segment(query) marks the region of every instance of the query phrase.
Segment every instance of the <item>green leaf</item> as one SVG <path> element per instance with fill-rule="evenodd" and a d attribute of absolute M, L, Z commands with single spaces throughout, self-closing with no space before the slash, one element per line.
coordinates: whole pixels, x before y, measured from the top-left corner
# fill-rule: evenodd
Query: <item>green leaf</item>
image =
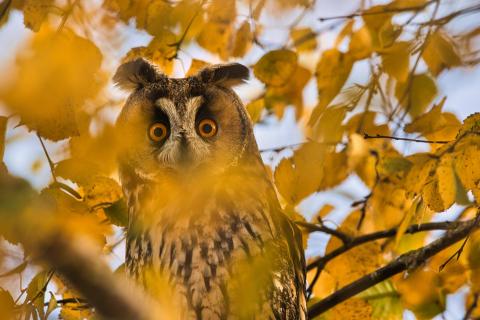
<path fill-rule="evenodd" d="M 403 315 L 403 307 L 401 302 L 399 293 L 396 290 L 390 280 L 386 280 L 366 290 L 358 295 L 356 296 L 367 301 L 372 306 L 372 319 L 391 320 L 401 320 Z"/>

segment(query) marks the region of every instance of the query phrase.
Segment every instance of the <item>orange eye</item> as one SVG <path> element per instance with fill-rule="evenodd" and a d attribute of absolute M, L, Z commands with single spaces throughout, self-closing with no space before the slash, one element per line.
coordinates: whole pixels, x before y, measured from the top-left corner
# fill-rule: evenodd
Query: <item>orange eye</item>
<path fill-rule="evenodd" d="M 214 136 L 217 132 L 217 125 L 215 121 L 211 119 L 204 119 L 199 122 L 198 127 L 198 131 L 200 135 L 201 136 L 205 138 L 210 138 Z"/>
<path fill-rule="evenodd" d="M 152 141 L 156 142 L 160 142 L 166 138 L 168 134 L 168 129 L 166 125 L 162 123 L 156 123 L 152 125 L 151 125 L 149 129 L 149 137 Z"/>

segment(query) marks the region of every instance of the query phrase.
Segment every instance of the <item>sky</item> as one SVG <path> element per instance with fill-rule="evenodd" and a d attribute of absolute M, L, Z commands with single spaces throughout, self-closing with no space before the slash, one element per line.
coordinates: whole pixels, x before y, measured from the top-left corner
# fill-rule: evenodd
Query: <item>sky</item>
<path fill-rule="evenodd" d="M 8 143 L 5 154 L 5 162 L 11 173 L 28 178 L 37 189 L 47 185 L 50 180 L 49 168 L 45 163 L 40 145 L 34 134 L 25 134 L 25 128 L 13 128 L 10 125 L 7 137 Z M 444 109 L 454 113 L 461 119 L 480 110 L 480 68 L 460 68 L 442 73 L 438 79 L 439 92 L 438 99 L 444 96 L 448 96 Z M 327 202 L 335 206 L 335 214 L 330 217 L 331 223 L 338 224 L 351 210 L 350 203 L 368 194 L 368 190 L 357 177 L 351 176 L 345 183 L 331 191 L 313 195 L 304 200 L 299 206 L 299 210 L 308 218 L 315 214 Z M 255 127 L 255 135 L 260 149 L 293 144 L 304 141 L 302 129 L 298 127 L 293 110 L 288 110 L 282 120 L 270 119 Z M 0 27 L 0 74 L 6 74 L 14 64 L 16 52 L 21 49 L 26 40 L 32 33 L 23 27 L 23 18 L 20 13 L 14 12 L 6 25 Z M 303 23 L 318 29 L 325 28 L 325 23 L 318 22 L 317 18 L 342 15 L 354 12 L 359 2 L 354 0 L 318 0 L 313 11 L 305 16 Z M 126 27 L 124 31 L 126 36 L 124 44 L 116 54 L 113 60 L 106 63 L 105 67 L 110 70 L 118 65 L 118 61 L 130 48 L 148 44 L 150 35 Z M 288 36 L 287 30 L 281 28 L 297 16 L 299 10 L 288 16 L 269 20 L 264 23 L 270 28 L 261 38 L 266 43 L 273 43 Z M 319 37 L 320 50 L 304 59 L 303 64 L 312 70 L 320 52 L 332 45 L 338 31 L 331 32 L 327 31 Z M 235 90 L 246 103 L 255 97 L 262 91 L 259 81 L 254 79 Z M 187 63 L 191 56 L 213 62 L 221 62 L 216 58 L 195 45 L 190 45 L 179 57 Z M 356 83 L 364 83 L 367 79 L 368 65 L 361 62 L 356 64 L 346 86 Z M 463 314 L 463 301 L 460 295 L 449 298 L 446 319 L 457 319 L 457 314 Z M 327 244 L 328 236 L 321 234 L 314 234 L 309 241 L 316 249 L 307 248 L 307 256 L 319 254 Z M 439 17 L 453 8 L 466 7 L 479 2 L 478 0 L 444 0 L 441 7 L 446 9 L 439 12 Z M 478 25 L 479 15 L 469 15 L 448 26 L 453 30 L 461 30 L 473 25 Z M 307 86 L 304 93 L 306 106 L 314 106 L 316 99 L 316 85 L 313 79 Z M 262 154 L 265 162 L 275 164 L 283 157 L 291 154 L 291 150 L 286 150 L 278 154 L 266 153 Z M 241 62 L 251 67 L 263 53 L 259 50 L 252 50 Z M 421 146 L 404 143 L 396 143 L 397 147 L 408 152 L 417 152 Z M 59 161 L 63 155 L 58 145 L 47 143 L 47 148 L 52 151 Z M 455 216 L 460 208 L 453 208 L 438 218 L 445 219 Z M 175 69 L 176 76 L 183 76 L 182 64 L 177 63 Z M 117 253 L 118 259 L 111 264 L 116 265 L 122 261 L 121 247 Z M 33 175 L 31 168 L 37 163 L 43 163 Z M 114 120 L 118 110 L 106 115 Z M 0 104 L 0 115 L 7 115 L 6 111 Z M 404 319 L 411 319 L 412 315 L 407 313 Z M 115 95 L 122 97 L 122 93 L 114 91 Z M 373 1 L 378 4 L 387 1 Z M 420 70 L 426 66 L 420 64 Z"/>

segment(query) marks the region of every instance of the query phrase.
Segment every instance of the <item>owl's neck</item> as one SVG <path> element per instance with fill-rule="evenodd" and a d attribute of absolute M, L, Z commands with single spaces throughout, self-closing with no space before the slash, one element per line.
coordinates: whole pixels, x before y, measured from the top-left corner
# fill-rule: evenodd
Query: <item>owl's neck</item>
<path fill-rule="evenodd" d="M 188 176 L 167 172 L 152 179 L 143 177 L 130 168 L 123 168 L 120 174 L 126 198 L 128 203 L 130 220 L 136 220 L 142 217 L 156 219 L 158 215 L 169 212 L 171 208 L 175 209 L 176 219 L 181 219 L 181 214 L 199 215 L 210 211 L 204 208 L 211 205 L 211 201 L 220 202 L 225 202 L 224 206 L 228 206 L 228 202 L 242 202 L 253 197 L 266 197 L 268 192 L 268 198 L 276 198 L 272 193 L 272 184 L 260 159 L 255 158 L 240 163 L 221 173 L 211 173 L 207 171 L 192 174 Z"/>

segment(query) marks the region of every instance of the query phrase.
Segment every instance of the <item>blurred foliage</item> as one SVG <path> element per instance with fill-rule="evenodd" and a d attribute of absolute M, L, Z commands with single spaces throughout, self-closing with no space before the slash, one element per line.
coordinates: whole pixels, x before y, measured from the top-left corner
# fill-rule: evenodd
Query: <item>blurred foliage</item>
<path fill-rule="evenodd" d="M 0 4 L 0 27 L 4 27 L 15 10 L 23 13 L 25 27 L 33 32 L 17 55 L 13 73 L 1 76 L 0 99 L 10 117 L 0 117 L 0 160 L 19 126 L 26 127 L 44 149 L 52 175 L 52 182 L 42 190 L 34 190 L 27 181 L 13 176 L 0 163 L 0 233 L 6 241 L 25 249 L 17 266 L 6 270 L 2 262 L 11 254 L 0 247 L 0 319 L 45 319 L 58 307 L 62 319 L 78 319 L 92 316 L 94 312 L 54 271 L 36 261 L 26 234 L 44 233 L 53 235 L 56 227 L 89 237 L 108 256 L 119 242 L 106 240 L 127 224 L 126 206 L 116 178 L 116 150 L 121 147 L 122 139 L 115 135 L 114 125 L 103 117 L 105 112 L 118 111 L 121 105 L 108 85 L 112 72 L 110 63 L 123 44 L 122 35 L 126 27 L 150 34 L 150 40 L 145 46 L 130 48 L 122 60 L 146 57 L 168 75 L 172 75 L 176 66 L 191 61 L 188 76 L 210 63 L 238 59 L 253 60 L 252 73 L 261 83 L 261 93 L 245 105 L 253 121 L 260 124 L 268 117 L 282 118 L 287 107 L 294 107 L 298 125 L 303 129 L 307 142 L 295 147 L 279 148 L 273 152 L 293 148 L 293 154 L 279 162 L 272 175 L 283 205 L 294 220 L 305 221 L 296 211 L 304 198 L 337 187 L 352 175 L 357 175 L 371 192 L 362 200 L 358 201 L 338 230 L 351 237 L 394 227 L 399 229 L 394 239 L 370 242 L 346 252 L 330 262 L 315 280 L 315 270 L 309 272 L 313 303 L 408 251 L 425 245 L 429 238 L 426 234 L 404 234 L 410 224 L 426 222 L 455 205 L 465 208 L 459 219 L 471 218 L 480 202 L 480 112 L 462 120 L 444 110 L 448 104 L 437 83 L 439 75 L 456 68 L 476 68 L 480 61 L 478 47 L 479 25 L 460 31 L 452 31 L 448 24 L 465 14 L 480 11 L 479 5 L 439 14 L 440 0 L 396 0 L 368 7 L 364 4 L 353 14 L 319 21 L 327 26 L 303 18 L 314 11 L 316 1 L 298 0 L 214 0 L 208 1 L 118 0 L 90 1 L 68 0 L 3 0 Z M 480 317 L 480 232 L 471 233 L 460 258 L 438 269 L 456 250 L 446 250 L 424 265 L 376 285 L 321 315 L 319 319 L 401 319 L 405 309 L 411 310 L 420 319 L 428 319 L 443 312 L 447 295 L 467 287 L 466 307 L 472 317 Z M 298 16 L 292 23 L 282 25 L 289 32 L 286 39 L 264 39 L 269 30 L 268 21 L 290 15 Z M 249 273 L 231 288 L 246 305 L 254 298 L 239 290 L 246 283 L 252 286 L 264 285 L 261 271 L 256 282 Z M 391 141 L 405 138 L 427 143 L 429 151 L 408 153 Z M 311 81 L 316 82 L 317 102 L 315 106 L 304 106 L 305 89 Z M 349 82 L 352 71 L 360 63 L 369 66 L 369 72 L 358 84 Z M 311 224 L 321 224 L 336 208 L 326 204 L 312 220 Z M 50 156 L 45 145 L 45 139 L 57 143 L 61 152 Z M 340 239 L 332 235 L 326 248 L 326 255 L 341 245 Z M 16 297 L 2 283 L 20 278 Z M 327 32 L 337 37 L 328 48 L 319 40 Z M 195 56 L 195 46 L 210 54 L 211 62 Z M 27 283 L 22 282 L 27 269 L 33 275 Z M 260 269 L 265 269 L 268 261 L 254 263 Z"/>

